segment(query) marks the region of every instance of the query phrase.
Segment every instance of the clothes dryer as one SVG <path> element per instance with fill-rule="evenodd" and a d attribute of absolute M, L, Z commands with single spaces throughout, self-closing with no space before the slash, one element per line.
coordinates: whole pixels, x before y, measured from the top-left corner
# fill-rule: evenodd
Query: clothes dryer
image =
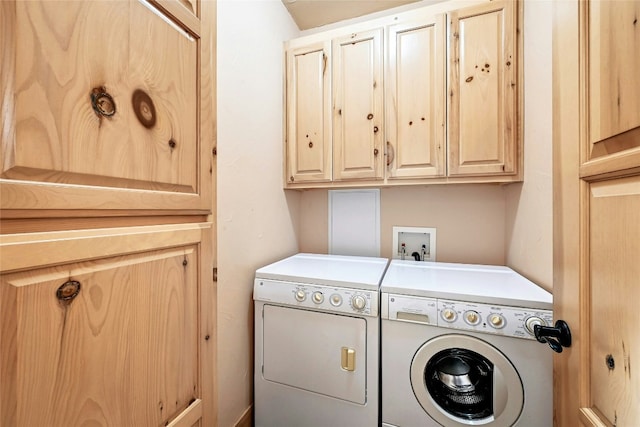
<path fill-rule="evenodd" d="M 379 427 L 379 286 L 388 263 L 387 259 L 363 257 L 305 254 L 299 254 L 257 270 L 254 285 L 255 315 L 255 335 L 254 410 L 256 427 L 319 427 L 340 426 Z"/>
<path fill-rule="evenodd" d="M 386 427 L 464 426 L 519 427 L 552 427 L 552 352 L 533 336 L 534 325 L 552 325 L 552 296 L 546 291 L 507 267 L 478 265 L 400 261 L 393 260 L 390 265 L 381 286 L 381 307 L 382 425 Z"/>

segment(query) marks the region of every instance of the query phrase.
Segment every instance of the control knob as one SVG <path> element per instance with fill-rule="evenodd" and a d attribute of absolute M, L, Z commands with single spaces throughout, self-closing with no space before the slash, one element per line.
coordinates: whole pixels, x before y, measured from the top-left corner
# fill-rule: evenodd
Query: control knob
<path fill-rule="evenodd" d="M 366 300 L 364 296 L 360 295 L 356 295 L 352 297 L 351 302 L 352 307 L 356 310 L 361 311 L 366 307 Z"/>
<path fill-rule="evenodd" d="M 330 303 L 335 307 L 337 307 L 341 305 L 342 303 L 342 298 L 340 294 L 334 293 L 330 298 Z"/>
<path fill-rule="evenodd" d="M 312 298 L 313 302 L 317 304 L 321 304 L 324 300 L 324 296 L 321 291 L 317 291 L 312 294 Z"/>
<path fill-rule="evenodd" d="M 547 323 L 541 318 L 537 316 L 529 316 L 525 321 L 525 328 L 528 333 L 533 336 L 535 336 L 534 330 L 535 326 L 536 325 L 547 326 Z"/>
<path fill-rule="evenodd" d="M 465 321 L 470 325 L 474 326 L 480 323 L 480 317 L 477 311 L 470 310 L 465 313 Z"/>
<path fill-rule="evenodd" d="M 493 314 L 489 316 L 489 325 L 496 329 L 500 329 L 504 327 L 505 325 L 505 320 L 503 316 L 499 314 Z"/>
<path fill-rule="evenodd" d="M 456 320 L 456 313 L 453 309 L 447 308 L 442 311 L 442 318 L 446 321 L 450 323 Z"/>
<path fill-rule="evenodd" d="M 300 289 L 295 292 L 295 299 L 300 302 L 303 302 L 306 298 L 306 293 L 301 289 Z"/>

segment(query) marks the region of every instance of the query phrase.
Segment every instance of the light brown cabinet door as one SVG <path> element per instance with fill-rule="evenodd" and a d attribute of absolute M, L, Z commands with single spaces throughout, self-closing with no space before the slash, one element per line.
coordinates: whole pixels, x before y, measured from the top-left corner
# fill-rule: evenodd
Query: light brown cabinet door
<path fill-rule="evenodd" d="M 210 102 L 201 99 L 201 90 L 209 85 L 210 71 L 201 76 L 201 70 L 210 70 L 211 62 L 209 33 L 203 38 L 201 22 L 190 12 L 186 14 L 187 24 L 146 2 L 76 1 L 61 2 L 32 1 L 28 2 L 3 2 L 2 8 L 7 24 L 3 38 L 6 59 L 12 55 L 10 65 L 3 68 L 3 90 L 16 93 L 4 116 L 2 150 L 3 209 L 210 209 L 211 156 L 213 144 Z M 178 11 L 188 9 L 181 3 L 164 0 L 156 3 Z"/>
<path fill-rule="evenodd" d="M 3 273 L 0 277 L 0 303 L 2 318 L 0 341 L 2 352 L 0 368 L 0 423 L 4 426 L 42 426 L 61 427 L 83 425 L 109 426 L 192 425 L 202 420 L 204 406 L 210 409 L 213 402 L 202 400 L 204 378 L 203 361 L 212 356 L 213 346 L 204 335 L 211 334 L 211 314 L 201 313 L 201 298 L 210 298 L 203 262 L 209 258 L 210 245 L 205 239 L 211 224 L 180 225 L 49 233 L 21 236 L 4 236 L 0 243 Z"/>
<path fill-rule="evenodd" d="M 327 41 L 302 48 L 292 49 L 286 52 L 287 84 L 286 116 L 287 122 L 286 151 L 286 177 L 288 183 L 331 181 L 331 97 L 330 86 L 331 64 L 330 57 L 331 43 Z"/>
<path fill-rule="evenodd" d="M 614 2 L 598 1 L 589 2 L 588 23 L 589 29 L 587 38 L 589 59 L 588 71 L 589 79 L 589 115 L 591 152 L 590 159 L 638 147 L 640 143 L 640 71 L 640 35 L 636 19 L 640 14 L 640 6 L 637 1 L 626 0 Z"/>
<path fill-rule="evenodd" d="M 573 345 L 554 359 L 554 418 L 558 426 L 636 425 L 640 417 L 640 372 L 635 367 L 640 364 L 640 336 L 636 328 L 640 320 L 636 303 L 640 298 L 640 178 L 640 147 L 638 105 L 640 65 L 640 37 L 636 25 L 640 10 L 640 3 L 636 1 L 575 1 L 554 3 L 554 156 L 557 160 L 554 171 L 554 317 L 566 320 L 572 331 Z"/>
<path fill-rule="evenodd" d="M 446 50 L 445 35 L 445 15 L 439 15 L 418 23 L 391 26 L 388 31 L 388 50 L 387 77 L 385 83 L 387 94 L 386 101 L 387 175 L 389 179 L 402 178 L 416 178 L 445 176 L 445 54 Z"/>
<path fill-rule="evenodd" d="M 518 127 L 516 111 L 517 107 L 517 58 L 516 43 L 517 1 L 493 1 L 482 5 L 451 12 L 449 34 L 450 43 L 449 72 L 449 116 L 448 141 L 449 145 L 448 174 L 452 176 L 497 175 L 516 174 L 518 149 L 517 145 Z"/>
<path fill-rule="evenodd" d="M 361 179 L 381 179 L 383 175 L 384 150 L 383 143 L 383 126 L 384 122 L 383 91 L 382 29 L 356 33 L 333 40 L 333 167 L 333 181 Z"/>

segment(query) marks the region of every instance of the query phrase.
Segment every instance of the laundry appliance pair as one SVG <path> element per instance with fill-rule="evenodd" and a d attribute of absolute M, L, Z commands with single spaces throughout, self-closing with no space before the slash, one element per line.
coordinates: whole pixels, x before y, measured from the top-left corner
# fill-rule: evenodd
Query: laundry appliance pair
<path fill-rule="evenodd" d="M 552 364 L 549 349 L 537 342 L 533 335 L 533 326 L 552 324 L 552 302 L 550 294 L 507 267 L 406 261 L 379 258 L 310 254 L 298 254 L 257 270 L 254 283 L 255 327 L 254 417 L 256 427 L 348 427 L 477 426 L 552 426 Z"/>

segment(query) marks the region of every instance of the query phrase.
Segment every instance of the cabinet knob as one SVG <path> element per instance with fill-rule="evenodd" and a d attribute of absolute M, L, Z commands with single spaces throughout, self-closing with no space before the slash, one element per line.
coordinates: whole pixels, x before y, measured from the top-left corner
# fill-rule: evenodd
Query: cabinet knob
<path fill-rule="evenodd" d="M 376 147 L 374 150 L 374 156 L 377 156 L 379 152 L 379 151 Z"/>
<path fill-rule="evenodd" d="M 310 149 L 311 148 L 313 147 L 313 142 L 310 141 L 308 145 Z"/>
<path fill-rule="evenodd" d="M 390 142 L 387 141 L 387 158 L 386 162 L 387 166 L 390 166 L 394 159 L 395 155 L 394 149 Z"/>
<path fill-rule="evenodd" d="M 370 120 L 372 120 L 374 116 L 372 115 L 374 114 L 370 113 L 367 115 L 367 119 Z"/>
<path fill-rule="evenodd" d="M 81 285 L 80 282 L 73 280 L 69 280 L 63 284 L 58 288 L 56 292 L 56 296 L 60 302 L 68 304 L 78 295 L 81 289 Z"/>
<path fill-rule="evenodd" d="M 92 105 L 93 110 L 100 116 L 106 117 L 110 117 L 114 115 L 116 111 L 116 105 L 114 100 L 112 96 L 108 93 L 104 87 L 97 87 L 92 90 L 90 97 Z"/>
<path fill-rule="evenodd" d="M 379 130 L 378 126 L 374 126 L 373 131 L 374 129 L 374 133 L 377 133 Z"/>

